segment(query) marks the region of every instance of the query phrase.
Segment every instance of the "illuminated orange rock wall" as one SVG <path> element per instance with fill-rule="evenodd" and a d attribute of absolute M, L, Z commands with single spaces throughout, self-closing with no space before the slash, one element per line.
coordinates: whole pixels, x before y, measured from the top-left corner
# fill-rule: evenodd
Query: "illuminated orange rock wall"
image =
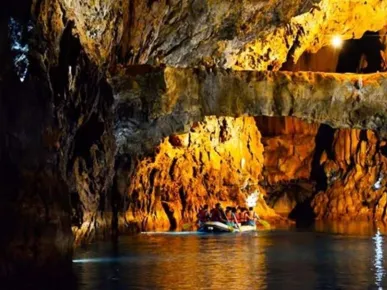
<path fill-rule="evenodd" d="M 265 174 L 265 178 L 270 185 L 279 182 L 284 182 L 296 179 L 309 179 L 311 170 L 311 164 L 315 148 L 315 138 L 319 125 L 317 124 L 310 124 L 299 119 L 290 117 L 258 117 L 257 121 L 259 129 L 263 136 L 262 140 L 265 150 L 264 154 Z"/>
<path fill-rule="evenodd" d="M 207 204 L 212 206 L 219 201 L 224 205 L 245 205 L 245 197 L 257 188 L 273 208 L 269 208 L 261 197 L 256 210 L 263 217 L 277 217 L 276 214 L 289 214 L 296 206 L 306 198 L 313 198 L 312 162 L 315 153 L 318 124 L 310 124 L 298 119 L 289 117 L 243 117 L 239 118 L 223 117 L 206 117 L 205 121 L 196 123 L 188 134 L 167 136 L 159 146 L 154 156 L 142 159 L 136 166 L 132 176 L 128 176 L 129 184 L 126 189 L 129 207 L 124 216 L 126 223 L 136 225 L 142 230 L 159 230 L 180 229 L 193 226 L 200 206 Z M 312 202 L 312 207 L 318 219 L 342 220 L 380 220 L 385 218 L 387 199 L 384 191 L 387 161 L 382 152 L 386 145 L 371 131 L 351 129 L 336 130 L 331 152 L 323 152 L 320 163 L 327 177 L 328 183 L 327 189 L 316 194 Z"/>
<path fill-rule="evenodd" d="M 371 131 L 364 131 L 353 129 L 343 129 L 336 132 L 334 140 L 332 156 L 326 153 L 321 157 L 321 163 L 328 179 L 328 188 L 325 192 L 321 192 L 316 195 L 312 204 L 314 210 L 318 219 L 351 220 L 362 219 L 377 220 L 386 219 L 385 215 L 387 200 L 385 185 L 386 167 L 387 158 L 381 153 L 386 145 L 384 141 L 380 141 L 376 134 Z"/>
<path fill-rule="evenodd" d="M 207 117 L 203 122 L 195 124 L 189 133 L 181 135 L 175 135 L 165 139 L 159 147 L 156 155 L 142 160 L 138 165 L 131 179 L 128 191 L 130 206 L 125 217 L 127 222 L 141 225 L 142 230 L 167 230 L 171 228 L 180 228 L 185 224 L 195 222 L 197 212 L 201 206 L 207 203 L 211 206 L 220 201 L 224 206 L 238 205 L 245 206 L 245 197 L 253 190 L 259 188 L 261 193 L 265 193 L 257 184 L 260 179 L 263 165 L 263 146 L 261 142 L 261 135 L 257 128 L 254 118 L 250 117 L 233 118 L 227 117 L 223 118 Z M 263 216 L 273 216 L 274 213 L 261 198 L 256 209 Z"/>

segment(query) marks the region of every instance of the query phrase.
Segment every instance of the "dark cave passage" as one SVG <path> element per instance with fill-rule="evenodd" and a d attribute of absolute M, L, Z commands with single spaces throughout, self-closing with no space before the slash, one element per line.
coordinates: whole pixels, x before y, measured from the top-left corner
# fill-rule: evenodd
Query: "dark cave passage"
<path fill-rule="evenodd" d="M 313 160 L 312 161 L 311 180 L 314 180 L 316 183 L 316 191 L 322 190 L 326 190 L 327 186 L 327 180 L 326 175 L 323 168 L 320 163 L 321 157 L 325 153 L 330 160 L 334 158 L 332 150 L 332 145 L 333 145 L 335 129 L 334 129 L 327 125 L 321 124 L 315 139 L 316 147 L 314 154 Z"/>
<path fill-rule="evenodd" d="M 349 72 L 356 73 L 371 73 L 385 71 L 386 67 L 384 52 L 386 49 L 386 45 L 378 32 L 367 31 L 361 39 L 348 40 L 344 42 L 344 45 L 341 51 L 337 67 L 336 72 L 341 73 L 345 73 Z"/>

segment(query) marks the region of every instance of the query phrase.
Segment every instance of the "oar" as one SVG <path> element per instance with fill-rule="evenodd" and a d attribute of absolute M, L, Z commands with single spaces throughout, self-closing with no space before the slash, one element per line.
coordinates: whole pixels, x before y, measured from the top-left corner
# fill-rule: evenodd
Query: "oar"
<path fill-rule="evenodd" d="M 240 224 L 239 224 L 237 219 L 234 213 L 232 213 L 232 215 L 237 226 L 240 231 L 241 233 L 242 231 Z"/>
<path fill-rule="evenodd" d="M 187 224 L 183 224 L 182 227 L 182 228 L 184 231 L 192 228 L 193 226 L 193 224 L 191 223 L 185 223 Z"/>
<path fill-rule="evenodd" d="M 260 219 L 257 220 L 258 222 L 262 224 L 265 228 L 270 229 L 271 228 L 270 224 L 266 221 L 260 218 Z"/>

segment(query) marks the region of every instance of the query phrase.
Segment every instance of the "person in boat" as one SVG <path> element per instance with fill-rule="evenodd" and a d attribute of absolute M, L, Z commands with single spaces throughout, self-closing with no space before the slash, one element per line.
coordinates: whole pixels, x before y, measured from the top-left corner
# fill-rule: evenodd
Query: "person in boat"
<path fill-rule="evenodd" d="M 234 207 L 233 209 L 232 207 L 232 216 L 234 223 L 234 225 L 236 228 L 240 226 L 240 222 L 238 216 L 238 210 L 240 211 L 238 207 Z"/>
<path fill-rule="evenodd" d="M 226 208 L 226 213 L 227 225 L 230 226 L 234 227 L 236 226 L 235 221 L 235 219 L 231 208 L 229 207 Z"/>
<path fill-rule="evenodd" d="M 227 221 L 226 216 L 220 204 L 221 203 L 217 203 L 214 209 L 212 209 L 211 214 L 211 221 L 216 222 L 221 222 L 227 224 Z"/>
<path fill-rule="evenodd" d="M 201 209 L 197 215 L 198 221 L 199 226 L 200 226 L 204 223 L 210 220 L 210 214 L 208 204 L 204 205 L 202 209 Z"/>
<path fill-rule="evenodd" d="M 246 224 L 249 225 L 255 226 L 257 221 L 258 221 L 259 217 L 255 212 L 254 213 L 253 207 L 250 207 L 245 213 Z"/>
<path fill-rule="evenodd" d="M 242 224 L 242 217 L 241 208 L 237 206 L 235 209 L 234 216 L 235 214 L 236 221 L 240 224 Z"/>
<path fill-rule="evenodd" d="M 247 221 L 247 215 L 248 217 L 247 210 L 246 208 L 240 208 L 239 217 L 238 219 L 241 224 L 242 225 L 246 225 Z"/>

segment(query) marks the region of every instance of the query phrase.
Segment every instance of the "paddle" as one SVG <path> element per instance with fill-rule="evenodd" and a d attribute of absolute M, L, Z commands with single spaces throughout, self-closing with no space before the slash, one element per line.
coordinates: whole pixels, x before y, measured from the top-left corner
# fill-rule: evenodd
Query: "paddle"
<path fill-rule="evenodd" d="M 242 231 L 240 224 L 239 224 L 237 219 L 234 213 L 232 213 L 233 219 L 234 217 L 234 222 L 235 222 L 237 226 L 240 231 L 241 233 Z"/>
<path fill-rule="evenodd" d="M 182 230 L 185 231 L 189 230 L 193 228 L 193 223 L 187 223 L 182 225 Z"/>
<path fill-rule="evenodd" d="M 260 219 L 257 220 L 258 222 L 266 228 L 269 229 L 271 228 L 270 224 L 266 221 L 260 218 Z"/>

